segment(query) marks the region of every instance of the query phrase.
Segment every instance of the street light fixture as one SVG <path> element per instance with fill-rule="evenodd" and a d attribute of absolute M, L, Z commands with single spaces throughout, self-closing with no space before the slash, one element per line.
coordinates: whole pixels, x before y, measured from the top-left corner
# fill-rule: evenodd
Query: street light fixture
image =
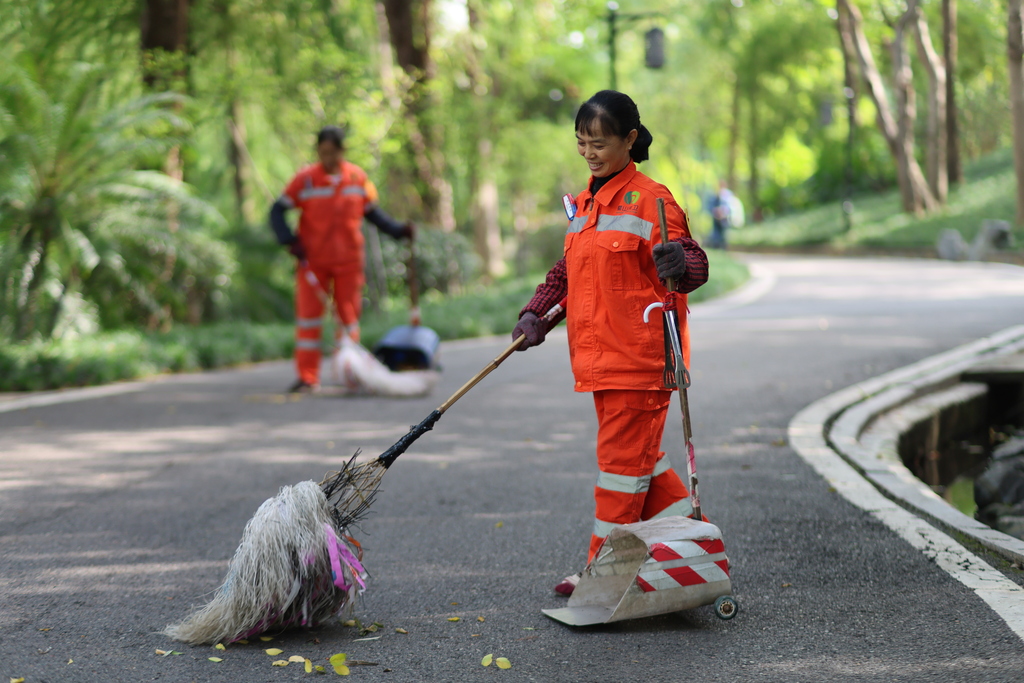
<path fill-rule="evenodd" d="M 636 13 L 619 13 L 619 3 L 611 1 L 607 3 L 608 14 L 607 18 L 609 29 L 608 48 L 610 60 L 610 81 L 612 90 L 617 90 L 617 83 L 616 68 L 617 54 L 616 41 L 619 21 L 633 21 L 653 16 L 664 17 L 664 13 L 655 11 Z M 648 68 L 657 69 L 664 65 L 664 31 L 656 26 L 645 33 L 645 63 Z"/>

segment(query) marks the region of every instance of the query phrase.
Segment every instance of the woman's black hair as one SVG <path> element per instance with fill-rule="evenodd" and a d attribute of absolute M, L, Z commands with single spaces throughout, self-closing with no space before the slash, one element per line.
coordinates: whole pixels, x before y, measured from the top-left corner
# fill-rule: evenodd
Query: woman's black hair
<path fill-rule="evenodd" d="M 325 141 L 330 141 L 334 143 L 338 149 L 343 149 L 346 132 L 344 128 L 337 126 L 325 126 L 317 133 L 317 144 L 318 146 Z"/>
<path fill-rule="evenodd" d="M 633 130 L 637 130 L 637 137 L 630 151 L 630 156 L 634 162 L 639 163 L 649 158 L 649 148 L 653 140 L 651 133 L 640 121 L 640 116 L 636 105 L 628 95 L 614 90 L 601 90 L 580 107 L 575 120 L 575 130 L 590 135 L 600 132 L 624 138 Z"/>

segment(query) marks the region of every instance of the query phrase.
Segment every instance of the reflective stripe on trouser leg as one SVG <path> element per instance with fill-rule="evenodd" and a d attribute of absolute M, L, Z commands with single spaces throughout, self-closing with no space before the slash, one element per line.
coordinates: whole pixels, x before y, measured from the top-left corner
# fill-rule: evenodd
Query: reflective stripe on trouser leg
<path fill-rule="evenodd" d="M 335 267 L 330 273 L 330 278 L 333 285 L 335 310 L 337 318 L 340 322 L 338 338 L 342 332 L 358 343 L 360 339 L 360 332 L 359 321 L 362 309 L 362 298 L 365 279 L 362 263 L 352 265 Z"/>
<path fill-rule="evenodd" d="M 594 557 L 604 539 L 614 525 L 640 521 L 660 453 L 660 443 L 672 392 L 655 390 L 605 390 L 593 392 L 598 421 L 597 461 L 600 473 L 595 490 L 595 520 L 590 546 L 590 560 Z"/>
<path fill-rule="evenodd" d="M 673 516 L 689 516 L 693 512 L 687 488 L 673 468 L 667 456 L 662 452 L 655 467 L 641 515 L 641 519 L 645 520 Z"/>
<path fill-rule="evenodd" d="M 308 267 L 299 266 L 296 275 L 296 345 L 295 356 L 298 378 L 310 384 L 317 384 L 319 380 L 319 372 L 321 360 L 321 320 L 323 315 L 325 295 L 321 287 L 310 282 L 307 276 Z M 319 283 L 325 280 L 325 273 L 316 273 Z"/>

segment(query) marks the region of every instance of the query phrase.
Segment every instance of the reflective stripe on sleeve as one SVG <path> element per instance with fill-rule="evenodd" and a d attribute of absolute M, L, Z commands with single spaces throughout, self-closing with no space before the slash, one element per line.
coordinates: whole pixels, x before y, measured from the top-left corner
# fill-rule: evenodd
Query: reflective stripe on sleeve
<path fill-rule="evenodd" d="M 353 186 L 346 186 L 342 189 L 341 193 L 344 195 L 357 195 L 366 196 L 367 193 L 365 187 L 360 186 L 351 185 Z"/>
<path fill-rule="evenodd" d="M 634 495 L 646 492 L 650 486 L 651 475 L 637 477 L 608 473 L 603 471 L 599 473 L 596 486 L 605 490 L 625 493 Z"/>
<path fill-rule="evenodd" d="M 636 235 L 646 240 L 649 240 L 653 231 L 654 223 L 631 215 L 599 215 L 596 231 L 607 231 L 611 230 L 629 233 Z"/>

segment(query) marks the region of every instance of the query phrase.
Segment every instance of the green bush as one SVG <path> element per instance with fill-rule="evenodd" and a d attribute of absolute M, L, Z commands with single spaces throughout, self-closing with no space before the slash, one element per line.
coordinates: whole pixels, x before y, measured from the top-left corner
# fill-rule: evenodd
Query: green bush
<path fill-rule="evenodd" d="M 0 343 L 0 391 L 33 391 L 108 383 L 162 373 L 185 372 L 291 357 L 294 346 L 294 328 L 290 322 L 268 323 L 228 322 L 191 327 L 180 326 L 167 333 L 145 333 L 137 331 L 106 332 L 78 338 L 20 343 Z M 489 286 L 473 285 L 456 296 L 444 296 L 434 289 L 428 292 L 421 303 L 423 324 L 435 330 L 443 340 L 509 334 L 521 309 L 529 300 L 544 276 L 541 272 L 525 278 L 508 279 Z M 702 301 L 738 286 L 748 277 L 746 267 L 723 252 L 710 252 L 711 277 L 708 283 L 690 295 L 690 304 Z M 408 323 L 409 310 L 405 292 L 386 301 L 379 313 L 367 312 L 362 321 L 362 344 L 371 348 L 391 328 Z M 327 315 L 322 338 L 325 350 L 331 347 L 334 329 Z"/>

